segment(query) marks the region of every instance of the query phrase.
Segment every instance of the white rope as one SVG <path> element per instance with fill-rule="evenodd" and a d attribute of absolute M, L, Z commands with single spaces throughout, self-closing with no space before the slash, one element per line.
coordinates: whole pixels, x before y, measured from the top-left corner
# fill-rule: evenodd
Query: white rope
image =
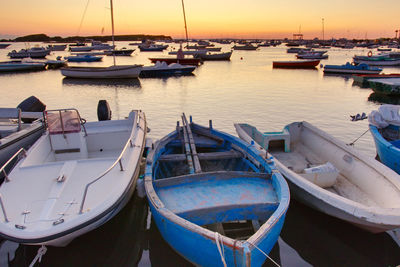
<path fill-rule="evenodd" d="M 36 263 L 37 261 L 41 262 L 42 256 L 46 254 L 47 250 L 47 249 L 43 244 L 38 250 L 37 254 L 30 265 L 29 266 L 29 267 L 33 267 Z"/>
<path fill-rule="evenodd" d="M 250 244 L 251 245 L 256 248 L 270 260 L 277 266 L 280 267 L 282 267 L 277 263 L 267 254 L 255 245 L 252 243 L 248 241 L 244 241 Z"/>
<path fill-rule="evenodd" d="M 225 267 L 227 267 L 226 260 L 225 262 L 224 248 L 223 243 L 221 244 L 220 245 L 221 239 L 222 238 L 218 232 L 215 232 L 214 235 L 215 235 L 215 239 L 218 250 L 221 257 L 222 262 L 224 266 Z M 222 250 L 221 248 L 222 245 Z"/>

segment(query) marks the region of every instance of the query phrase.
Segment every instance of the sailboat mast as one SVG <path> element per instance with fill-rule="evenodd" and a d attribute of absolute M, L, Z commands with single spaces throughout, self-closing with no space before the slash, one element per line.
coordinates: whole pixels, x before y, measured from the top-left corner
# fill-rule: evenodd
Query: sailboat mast
<path fill-rule="evenodd" d="M 115 48 L 114 31 L 114 26 L 113 9 L 113 2 L 114 1 L 110 0 L 111 16 L 112 32 L 112 43 L 114 52 L 112 53 L 113 55 L 113 60 L 114 66 L 116 65 L 115 52 Z"/>
<path fill-rule="evenodd" d="M 183 14 L 184 18 L 185 30 L 186 35 L 187 47 L 189 47 L 189 43 L 188 36 L 187 27 L 186 18 L 184 5 L 184 1 L 182 0 L 180 1 L 182 2 Z"/>

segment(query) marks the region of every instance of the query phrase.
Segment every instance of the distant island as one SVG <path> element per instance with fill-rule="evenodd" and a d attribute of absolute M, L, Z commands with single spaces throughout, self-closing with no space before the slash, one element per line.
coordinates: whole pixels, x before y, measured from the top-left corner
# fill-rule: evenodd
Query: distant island
<path fill-rule="evenodd" d="M 89 39 L 94 40 L 105 42 L 112 40 L 112 36 L 73 36 L 64 38 L 59 36 L 50 37 L 45 34 L 34 34 L 30 35 L 14 38 L 16 39 L 4 39 L 0 40 L 2 42 L 58 42 L 62 43 L 79 42 L 83 42 Z M 138 34 L 134 35 L 118 35 L 114 36 L 115 41 L 131 41 L 152 40 L 172 40 L 171 36 L 159 35 L 153 35 Z"/>

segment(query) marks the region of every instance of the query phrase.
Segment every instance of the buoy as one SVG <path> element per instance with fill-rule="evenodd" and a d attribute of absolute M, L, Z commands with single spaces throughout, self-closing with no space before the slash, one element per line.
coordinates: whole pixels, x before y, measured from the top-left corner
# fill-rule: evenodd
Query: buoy
<path fill-rule="evenodd" d="M 98 120 L 101 121 L 107 120 L 111 120 L 112 113 L 109 105 L 107 101 L 105 100 L 99 100 L 97 108 L 97 112 Z"/>
<path fill-rule="evenodd" d="M 368 57 L 371 57 L 372 55 L 372 51 L 369 51 L 368 53 Z"/>

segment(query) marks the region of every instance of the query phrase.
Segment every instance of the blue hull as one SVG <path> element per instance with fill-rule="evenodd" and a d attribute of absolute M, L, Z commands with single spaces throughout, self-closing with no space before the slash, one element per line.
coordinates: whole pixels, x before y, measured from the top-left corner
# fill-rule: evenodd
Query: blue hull
<path fill-rule="evenodd" d="M 389 142 L 382 136 L 377 127 L 373 126 L 374 125 L 369 125 L 371 134 L 372 134 L 375 144 L 377 153 L 379 157 L 381 162 L 393 170 L 400 174 L 400 144 L 399 140 Z M 389 126 L 394 130 L 399 131 L 399 127 L 391 125 Z"/>
<path fill-rule="evenodd" d="M 146 192 L 153 219 L 163 237 L 176 252 L 195 265 L 204 266 L 223 266 L 222 255 L 223 253 L 227 266 L 260 266 L 266 261 L 266 257 L 260 250 L 268 254 L 276 243 L 283 225 L 290 198 L 287 183 L 276 169 L 272 160 L 267 161 L 259 154 L 255 148 L 235 137 L 212 129 L 193 124 L 192 131 L 197 131 L 211 135 L 214 139 L 206 140 L 196 135 L 197 142 L 195 146 L 203 152 L 199 154 L 201 165 L 205 166 L 201 173 L 171 175 L 174 169 L 160 163 L 166 161 L 170 164 L 179 159 L 179 140 L 177 130 L 163 138 L 149 154 L 146 168 L 145 181 Z M 215 230 L 209 230 L 208 225 L 228 223 L 238 221 L 259 221 L 261 227 L 248 238 L 240 239 L 220 235 L 220 242 L 216 241 Z M 242 158 L 235 167 L 230 166 L 228 171 L 216 170 L 214 163 L 219 160 L 213 156 L 207 164 L 205 159 L 212 148 L 221 153 L 228 153 L 220 147 L 212 145 L 213 140 L 219 140 L 218 144 L 226 145 L 229 152 L 234 148 L 243 153 Z M 224 248 L 221 254 L 218 249 L 217 243 Z M 209 163 L 213 171 L 206 171 Z M 166 173 L 165 177 L 159 177 L 161 173 Z M 224 160 L 225 167 L 229 164 Z"/>

